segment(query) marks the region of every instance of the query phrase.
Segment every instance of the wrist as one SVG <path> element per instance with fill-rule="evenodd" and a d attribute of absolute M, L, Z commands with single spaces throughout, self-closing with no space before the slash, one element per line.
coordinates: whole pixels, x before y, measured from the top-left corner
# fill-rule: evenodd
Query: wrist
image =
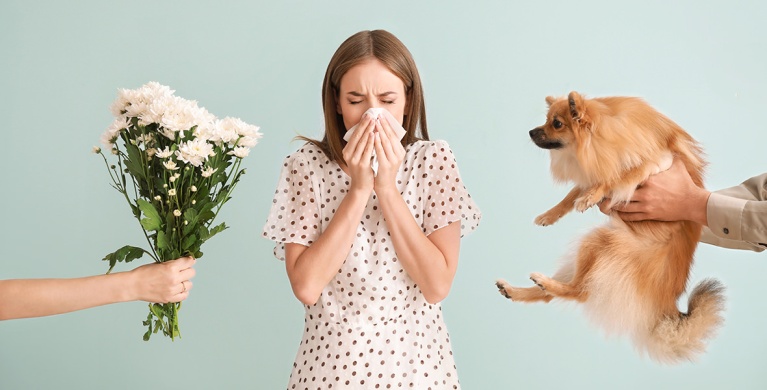
<path fill-rule="evenodd" d="M 375 193 L 379 199 L 385 199 L 389 197 L 394 196 L 401 197 L 399 190 L 393 185 L 377 185 L 374 190 Z"/>
<path fill-rule="evenodd" d="M 708 202 L 711 192 L 708 191 L 702 188 L 696 191 L 691 202 L 693 206 L 692 214 L 690 220 L 691 220 L 700 224 L 703 226 L 708 226 L 707 212 L 707 208 Z"/>
<path fill-rule="evenodd" d="M 109 286 L 114 292 L 115 300 L 119 302 L 126 302 L 140 300 L 140 298 L 137 293 L 138 289 L 137 287 L 138 283 L 137 277 L 133 271 L 128 271 L 126 272 L 121 272 L 110 275 L 113 279 L 106 281 L 111 285 Z"/>
<path fill-rule="evenodd" d="M 360 187 L 356 187 L 352 185 L 346 195 L 344 200 L 348 200 L 355 204 L 360 202 L 363 206 L 367 204 L 368 199 L 369 199 L 372 192 L 373 188 Z"/>

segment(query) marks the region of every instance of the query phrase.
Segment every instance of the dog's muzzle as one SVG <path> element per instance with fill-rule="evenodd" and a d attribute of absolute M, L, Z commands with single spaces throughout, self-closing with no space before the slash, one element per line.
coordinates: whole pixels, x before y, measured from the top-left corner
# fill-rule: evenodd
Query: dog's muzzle
<path fill-rule="evenodd" d="M 541 148 L 548 149 L 558 149 L 564 146 L 560 141 L 556 140 L 551 140 L 547 138 L 545 131 L 541 128 L 536 128 L 529 131 L 530 137 L 535 144 Z"/>

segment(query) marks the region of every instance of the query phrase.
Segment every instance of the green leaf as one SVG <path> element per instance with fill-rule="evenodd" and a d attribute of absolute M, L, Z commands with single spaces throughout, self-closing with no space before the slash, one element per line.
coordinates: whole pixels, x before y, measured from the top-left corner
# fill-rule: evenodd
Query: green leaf
<path fill-rule="evenodd" d="M 197 222 L 204 224 L 206 224 L 216 216 L 212 211 L 216 204 L 211 201 L 209 197 L 205 197 L 205 199 L 197 202 L 196 208 L 198 211 Z"/>
<path fill-rule="evenodd" d="M 187 223 L 183 230 L 183 235 L 185 236 L 189 234 L 193 230 L 197 223 L 198 217 L 198 212 L 194 208 L 190 208 L 184 211 L 183 216 Z"/>
<path fill-rule="evenodd" d="M 227 227 L 223 221 L 222 223 L 210 229 L 208 233 L 207 233 L 205 237 L 201 237 L 202 242 L 206 241 L 215 235 L 223 231 L 228 228 L 228 225 Z"/>
<path fill-rule="evenodd" d="M 138 199 L 137 203 L 146 218 L 141 219 L 140 223 L 144 229 L 148 231 L 152 231 L 159 230 L 162 224 L 162 221 L 158 213 L 152 204 L 143 199 Z"/>
<path fill-rule="evenodd" d="M 156 303 L 151 305 L 150 306 L 150 310 L 158 319 L 162 319 L 164 317 L 165 313 L 164 309 L 163 309 L 162 305 Z"/>
<path fill-rule="evenodd" d="M 197 236 L 193 234 L 191 235 L 186 237 L 182 245 L 182 251 L 186 251 L 194 245 L 197 241 Z"/>
<path fill-rule="evenodd" d="M 141 152 L 138 147 L 127 142 L 125 146 L 126 150 L 128 153 L 128 157 L 125 161 L 125 165 L 129 170 L 132 176 L 139 178 L 146 181 L 146 176 L 144 172 L 144 169 L 141 163 L 142 159 Z"/>
<path fill-rule="evenodd" d="M 107 275 L 111 272 L 117 262 L 123 262 L 128 263 L 134 260 L 142 257 L 145 252 L 143 249 L 137 247 L 126 245 L 116 251 L 106 255 L 102 260 L 109 261 L 110 266 Z"/>
<path fill-rule="evenodd" d="M 167 236 L 165 232 L 161 230 L 159 230 L 157 234 L 157 238 L 156 243 L 158 249 L 163 250 L 169 248 L 170 244 L 170 243 Z"/>

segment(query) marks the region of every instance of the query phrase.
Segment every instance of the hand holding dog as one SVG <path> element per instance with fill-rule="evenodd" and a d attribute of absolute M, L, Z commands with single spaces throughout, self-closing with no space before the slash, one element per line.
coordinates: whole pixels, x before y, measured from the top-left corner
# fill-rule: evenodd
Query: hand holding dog
<path fill-rule="evenodd" d="M 649 177 L 647 181 L 638 187 L 629 204 L 619 205 L 609 208 L 610 198 L 605 198 L 599 205 L 601 211 L 606 214 L 616 212 L 620 218 L 626 221 L 641 221 L 646 220 L 669 221 L 676 221 L 687 220 L 707 225 L 706 208 L 710 192 L 695 185 L 692 180 L 684 165 L 679 159 L 675 159 L 671 167 L 667 170 Z"/>

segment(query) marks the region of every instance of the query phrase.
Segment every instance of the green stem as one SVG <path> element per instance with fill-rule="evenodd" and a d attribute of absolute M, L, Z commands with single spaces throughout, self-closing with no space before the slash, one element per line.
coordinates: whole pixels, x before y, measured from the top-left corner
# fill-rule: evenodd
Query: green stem
<path fill-rule="evenodd" d="M 222 207 L 226 202 L 233 190 L 236 186 L 236 181 L 229 188 L 218 205 L 216 205 L 216 211 L 214 212 L 214 216 L 210 220 L 207 226 L 209 228 L 215 220 L 218 214 Z M 237 158 L 237 160 L 231 171 L 230 175 L 227 178 L 222 184 L 222 188 L 226 187 L 227 181 L 228 183 L 231 178 L 233 182 L 238 173 L 242 160 L 243 159 Z"/>

